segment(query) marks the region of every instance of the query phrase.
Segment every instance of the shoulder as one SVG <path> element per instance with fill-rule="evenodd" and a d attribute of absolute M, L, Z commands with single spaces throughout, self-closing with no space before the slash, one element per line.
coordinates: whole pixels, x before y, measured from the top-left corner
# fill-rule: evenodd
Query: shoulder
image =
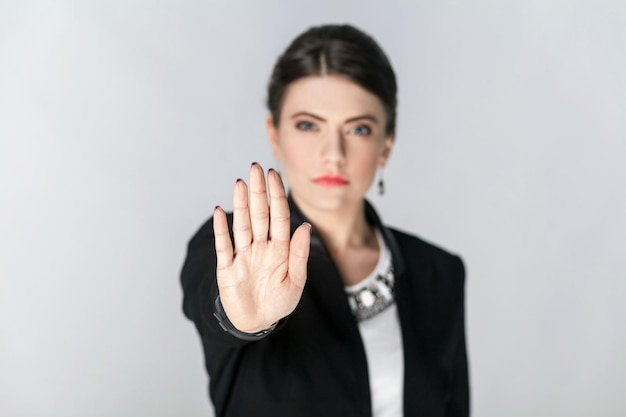
<path fill-rule="evenodd" d="M 411 275 L 417 275 L 423 279 L 436 281 L 440 284 L 453 285 L 462 287 L 465 279 L 465 267 L 461 256 L 418 236 L 391 227 L 387 227 L 395 239 L 403 261 Z"/>
<path fill-rule="evenodd" d="M 421 237 L 392 227 L 387 227 L 394 237 L 401 248 L 421 257 L 425 257 L 437 262 L 457 262 L 461 260 L 459 255 Z"/>

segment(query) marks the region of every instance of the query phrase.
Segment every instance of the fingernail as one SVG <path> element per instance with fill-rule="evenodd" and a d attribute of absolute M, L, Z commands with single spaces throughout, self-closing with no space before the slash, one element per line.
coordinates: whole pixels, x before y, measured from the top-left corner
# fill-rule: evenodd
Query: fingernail
<path fill-rule="evenodd" d="M 218 205 L 216 205 L 214 209 L 214 211 L 215 211 L 221 207 Z"/>
<path fill-rule="evenodd" d="M 252 167 L 259 164 L 257 163 L 259 162 L 252 162 L 251 167 Z"/>
<path fill-rule="evenodd" d="M 242 178 L 238 178 L 236 181 L 236 183 L 238 183 L 244 180 L 240 179 Z"/>
<path fill-rule="evenodd" d="M 311 224 L 307 222 L 303 222 L 303 224 L 305 224 L 309 226 L 309 232 L 311 236 L 312 234 L 312 226 Z"/>

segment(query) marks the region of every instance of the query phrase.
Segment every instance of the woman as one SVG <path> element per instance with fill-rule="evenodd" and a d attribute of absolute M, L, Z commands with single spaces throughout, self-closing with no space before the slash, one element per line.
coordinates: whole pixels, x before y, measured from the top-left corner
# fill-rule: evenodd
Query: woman
<path fill-rule="evenodd" d="M 375 177 L 386 164 L 394 142 L 396 111 L 396 78 L 384 53 L 372 38 L 350 25 L 328 25 L 312 28 L 296 38 L 276 63 L 269 86 L 267 129 L 270 145 L 291 191 L 286 193 L 279 173 L 269 169 L 266 181 L 263 169 L 256 163 L 251 166 L 249 185 L 241 179 L 235 183 L 232 216 L 217 206 L 213 216 L 191 240 L 182 273 L 185 315 L 194 321 L 202 340 L 210 383 L 210 394 L 218 416 L 469 416 L 468 378 L 464 329 L 464 268 L 460 258 L 408 234 L 384 226 L 371 205 L 363 198 Z"/>

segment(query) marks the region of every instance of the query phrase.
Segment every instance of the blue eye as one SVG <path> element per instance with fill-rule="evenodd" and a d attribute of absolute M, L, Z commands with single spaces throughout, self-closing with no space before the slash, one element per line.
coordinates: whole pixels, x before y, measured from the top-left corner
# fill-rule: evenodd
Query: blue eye
<path fill-rule="evenodd" d="M 357 135 L 366 136 L 371 134 L 372 133 L 372 129 L 367 125 L 359 125 L 351 130 L 351 132 Z"/>
<path fill-rule="evenodd" d="M 311 131 L 315 130 L 315 126 L 313 123 L 305 121 L 301 121 L 296 124 L 297 129 L 305 131 Z"/>

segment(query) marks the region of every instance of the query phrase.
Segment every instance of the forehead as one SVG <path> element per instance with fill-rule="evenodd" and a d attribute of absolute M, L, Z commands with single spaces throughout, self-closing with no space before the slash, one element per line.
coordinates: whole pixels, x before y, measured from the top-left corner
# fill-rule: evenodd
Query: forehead
<path fill-rule="evenodd" d="M 383 120 L 384 112 L 383 105 L 377 96 L 345 77 L 334 75 L 323 75 L 306 77 L 296 80 L 288 86 L 284 99 L 281 113 L 286 116 L 299 111 L 307 111 L 326 118 L 348 118 L 366 114 L 379 116 L 379 120 Z"/>

